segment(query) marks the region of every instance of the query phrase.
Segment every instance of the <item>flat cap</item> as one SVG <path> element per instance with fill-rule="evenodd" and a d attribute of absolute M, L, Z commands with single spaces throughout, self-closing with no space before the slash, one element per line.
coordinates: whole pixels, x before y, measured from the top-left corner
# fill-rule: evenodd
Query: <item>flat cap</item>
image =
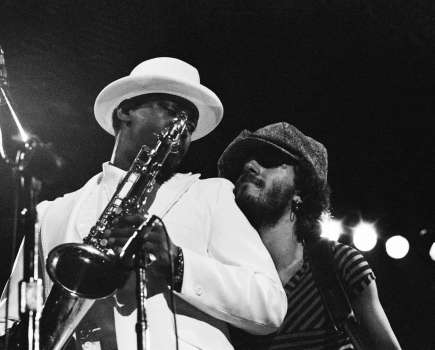
<path fill-rule="evenodd" d="M 221 155 L 218 161 L 218 168 L 219 176 L 227 178 L 232 181 L 235 182 L 240 174 L 243 166 L 248 157 L 266 147 L 271 147 L 289 156 L 292 161 L 296 163 L 305 160 L 311 167 L 317 177 L 326 185 L 327 183 L 327 170 L 328 166 L 327 157 L 327 150 L 323 144 L 304 134 L 291 124 L 284 122 L 271 124 L 252 132 L 248 130 L 243 130 L 226 148 Z"/>

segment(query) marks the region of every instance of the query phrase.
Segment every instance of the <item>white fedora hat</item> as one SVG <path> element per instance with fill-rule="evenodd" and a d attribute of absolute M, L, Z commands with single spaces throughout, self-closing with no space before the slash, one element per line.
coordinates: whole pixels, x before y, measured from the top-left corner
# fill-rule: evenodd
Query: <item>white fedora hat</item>
<path fill-rule="evenodd" d="M 122 101 L 142 94 L 159 93 L 172 94 L 187 99 L 197 107 L 199 114 L 198 124 L 192 135 L 192 140 L 196 140 L 210 133 L 219 123 L 222 119 L 223 115 L 223 106 L 216 94 L 206 87 L 200 84 L 200 78 L 197 69 L 184 61 L 175 58 L 165 57 L 159 57 L 144 61 L 138 65 L 131 71 L 130 75 L 119 79 L 106 86 L 99 94 L 96 99 L 94 106 L 94 113 L 97 121 L 104 130 L 113 135 L 115 134 L 112 123 L 112 114 Z"/>

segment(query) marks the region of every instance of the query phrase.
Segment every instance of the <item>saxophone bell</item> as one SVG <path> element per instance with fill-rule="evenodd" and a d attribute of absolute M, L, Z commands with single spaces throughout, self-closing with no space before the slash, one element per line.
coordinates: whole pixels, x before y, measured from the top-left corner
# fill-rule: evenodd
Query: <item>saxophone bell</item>
<path fill-rule="evenodd" d="M 47 260 L 47 271 L 51 279 L 56 283 L 61 285 L 71 293 L 77 296 L 90 299 L 98 299 L 106 297 L 112 294 L 125 283 L 129 272 L 119 261 L 119 257 L 111 250 L 104 252 L 89 244 L 71 243 L 67 243 L 58 246 L 49 253 Z"/>

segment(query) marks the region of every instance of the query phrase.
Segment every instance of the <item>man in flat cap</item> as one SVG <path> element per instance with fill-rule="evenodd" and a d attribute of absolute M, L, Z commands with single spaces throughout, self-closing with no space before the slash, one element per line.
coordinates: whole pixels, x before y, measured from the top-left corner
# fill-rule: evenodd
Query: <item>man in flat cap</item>
<path fill-rule="evenodd" d="M 245 350 L 262 349 L 352 349 L 363 343 L 365 349 L 399 349 L 400 347 L 378 298 L 374 274 L 364 257 L 352 247 L 335 242 L 320 240 L 320 216 L 329 209 L 329 187 L 327 183 L 327 151 L 323 145 L 288 123 L 281 122 L 265 126 L 254 132 L 245 130 L 231 142 L 219 159 L 218 168 L 220 175 L 236 183 L 234 191 L 237 203 L 252 224 L 257 230 L 273 259 L 288 297 L 288 310 L 284 322 L 277 332 L 269 336 L 257 337 L 235 330 L 232 337 L 236 348 Z M 330 296 L 332 292 L 343 307 L 331 309 Z M 346 332 L 346 325 L 355 325 L 352 308 L 358 322 L 357 331 Z M 326 286 L 322 285 L 327 275 L 331 275 L 331 280 L 326 280 Z"/>
<path fill-rule="evenodd" d="M 198 71 L 188 63 L 174 58 L 160 57 L 141 62 L 128 76 L 119 79 L 106 86 L 95 99 L 94 113 L 97 121 L 105 131 L 116 137 L 111 161 L 103 164 L 103 170 L 77 191 L 51 201 L 42 202 L 38 207 L 41 230 L 42 257 L 46 258 L 48 253 L 58 245 L 68 242 L 82 242 L 89 232 L 122 180 L 143 144 L 153 150 L 158 141 L 156 135 L 172 125 L 181 115 L 187 117 L 187 127 L 183 129 L 179 145 L 167 158 L 147 196 L 147 214 L 160 217 L 166 228 L 168 238 L 161 226 L 145 231 L 145 247 L 150 259 L 146 273 L 146 309 L 149 350 L 191 350 L 195 349 L 226 350 L 234 349 L 229 340 L 228 323 L 258 334 L 271 333 L 279 327 L 286 313 L 286 297 L 272 260 L 257 234 L 235 203 L 231 183 L 223 179 L 199 179 L 199 175 L 176 173 L 176 168 L 192 142 L 210 133 L 222 119 L 223 107 L 218 97 L 200 82 Z M 136 299 L 134 277 L 114 295 L 105 299 L 105 307 L 91 309 L 75 337 L 84 349 L 125 350 L 136 350 Z M 117 252 L 145 219 L 142 215 L 125 215 L 114 220 L 100 239 Z M 21 251 L 10 280 L 9 317 L 12 321 L 18 320 L 17 284 L 22 275 Z M 45 274 L 46 290 L 48 295 L 52 282 Z M 74 266 L 69 266 L 70 271 L 74 272 Z"/>

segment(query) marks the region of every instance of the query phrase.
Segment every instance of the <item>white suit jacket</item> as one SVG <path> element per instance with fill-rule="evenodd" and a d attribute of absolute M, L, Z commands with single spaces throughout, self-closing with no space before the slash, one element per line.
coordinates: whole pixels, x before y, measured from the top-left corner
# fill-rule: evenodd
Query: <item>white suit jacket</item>
<path fill-rule="evenodd" d="M 284 318 L 287 308 L 287 299 L 272 260 L 256 232 L 235 204 L 232 185 L 229 181 L 218 178 L 200 180 L 199 175 L 177 174 L 159 188 L 155 199 L 149 210 L 149 214 L 155 214 L 161 217 L 173 242 L 184 250 L 184 271 L 182 289 L 176 296 L 178 339 L 180 349 L 197 349 L 224 350 L 233 348 L 228 339 L 227 322 L 255 334 L 267 334 L 276 330 Z M 122 170 L 105 163 L 102 172 L 91 179 L 80 189 L 50 202 L 46 201 L 39 204 L 38 209 L 43 255 L 45 259 L 52 248 L 64 242 L 81 242 L 95 223 L 115 190 L 117 185 L 124 174 Z M 176 348 L 174 332 L 173 315 L 164 294 L 160 293 L 147 299 L 146 309 L 150 336 L 151 350 L 172 350 Z M 122 315 L 114 308 L 117 343 L 120 350 L 136 350 L 136 336 L 135 331 L 136 311 L 126 317 Z M 17 283 L 22 277 L 22 249 L 20 249 L 10 280 L 11 291 L 10 300 L 10 319 L 17 320 Z M 44 280 L 47 294 L 52 285 L 46 274 Z M 4 309 L 6 295 L 2 295 L 1 315 Z"/>

